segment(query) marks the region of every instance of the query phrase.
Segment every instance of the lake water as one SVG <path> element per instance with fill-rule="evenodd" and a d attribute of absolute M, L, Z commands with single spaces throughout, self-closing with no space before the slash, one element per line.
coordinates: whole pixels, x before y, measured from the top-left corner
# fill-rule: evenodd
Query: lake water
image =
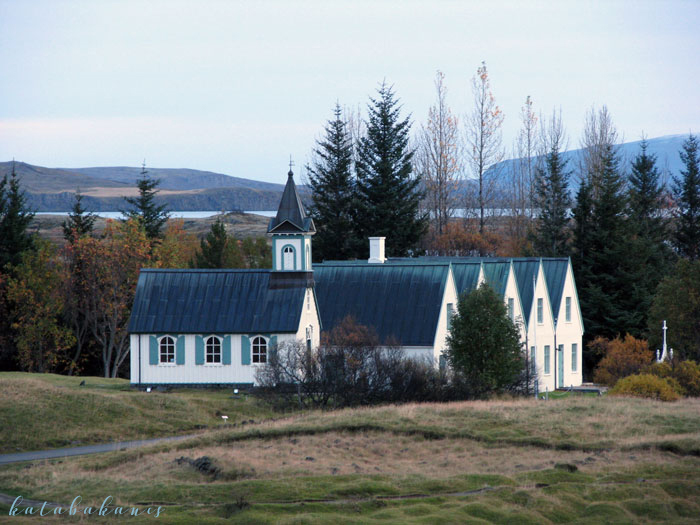
<path fill-rule="evenodd" d="M 170 217 L 175 218 L 191 219 L 194 218 L 206 218 L 215 216 L 220 214 L 220 211 L 170 211 Z M 122 218 L 122 212 L 118 211 L 104 211 L 100 212 L 95 212 L 95 215 L 104 218 L 118 219 Z M 245 211 L 244 213 L 254 214 L 268 217 L 272 217 L 276 216 L 277 211 L 264 211 L 256 210 L 254 211 Z M 69 212 L 37 212 L 36 215 L 52 215 L 67 216 Z"/>

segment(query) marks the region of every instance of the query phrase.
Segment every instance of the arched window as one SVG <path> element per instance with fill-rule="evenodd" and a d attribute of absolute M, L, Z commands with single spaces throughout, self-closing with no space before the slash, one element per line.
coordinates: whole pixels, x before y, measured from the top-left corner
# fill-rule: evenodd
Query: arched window
<path fill-rule="evenodd" d="M 282 268 L 284 270 L 295 270 L 295 251 L 293 246 L 289 245 L 285 245 L 282 250 L 282 259 L 283 263 Z"/>
<path fill-rule="evenodd" d="M 221 363 L 221 341 L 218 337 L 211 336 L 205 340 L 205 349 L 206 363 Z"/>
<path fill-rule="evenodd" d="M 165 336 L 160 340 L 159 349 L 160 358 L 159 363 L 175 363 L 175 342 L 173 338 L 169 336 Z"/>
<path fill-rule="evenodd" d="M 253 339 L 252 346 L 252 359 L 253 363 L 267 363 L 267 341 L 262 337 L 257 337 Z"/>

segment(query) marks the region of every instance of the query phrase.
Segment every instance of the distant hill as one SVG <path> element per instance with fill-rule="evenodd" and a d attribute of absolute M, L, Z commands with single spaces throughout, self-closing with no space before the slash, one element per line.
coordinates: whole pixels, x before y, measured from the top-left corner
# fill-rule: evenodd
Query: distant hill
<path fill-rule="evenodd" d="M 648 144 L 648 152 L 657 156 L 657 167 L 662 171 L 662 179 L 670 181 L 670 176 L 678 176 L 683 166 L 679 156 L 683 143 L 689 135 L 669 135 L 647 140 Z M 621 167 L 625 175 L 629 173 L 632 160 L 639 153 L 641 140 L 619 144 L 617 147 L 622 161 Z M 568 169 L 574 172 L 570 182 L 570 188 L 572 195 L 577 191 L 579 184 L 578 167 L 583 149 L 565 151 L 561 156 L 568 161 Z M 519 159 L 509 159 L 498 164 L 493 169 L 501 170 L 501 188 L 509 188 L 509 183 L 514 175 L 514 169 Z"/>
<path fill-rule="evenodd" d="M 75 191 L 79 188 L 85 196 L 84 202 L 91 211 L 113 211 L 125 208 L 123 195 L 134 195 L 136 180 L 140 177 L 141 167 L 47 168 L 16 161 L 15 167 L 27 196 L 28 203 L 35 211 L 69 211 L 73 202 Z M 147 168 L 150 175 L 161 180 L 158 202 L 167 204 L 171 210 L 186 211 L 214 210 L 219 211 L 246 210 L 276 210 L 283 190 L 283 185 L 236 177 L 214 172 L 186 169 Z M 679 175 L 682 164 L 678 154 L 687 135 L 669 135 L 648 140 L 649 152 L 657 155 L 657 164 L 666 177 Z M 494 167 L 502 172 L 500 197 L 505 196 L 512 180 L 517 159 L 510 159 Z M 574 173 L 571 179 L 570 188 L 573 196 L 577 189 L 579 181 L 577 171 L 581 149 L 566 151 L 563 155 L 569 162 L 569 167 Z M 623 170 L 629 171 L 630 162 L 639 151 L 640 140 L 619 145 Z M 462 181 L 457 192 L 462 194 L 475 184 L 473 180 L 467 179 Z M 12 170 L 12 162 L 0 162 L 0 178 Z M 310 197 L 309 187 L 299 184 L 299 193 L 305 201 Z M 503 205 L 502 199 L 497 199 L 497 206 Z"/>
<path fill-rule="evenodd" d="M 33 210 L 45 212 L 52 211 L 62 212 L 69 211 L 74 201 L 74 194 L 78 188 L 84 195 L 84 204 L 92 211 L 113 211 L 125 208 L 123 196 L 135 194 L 136 180 L 140 177 L 141 167 L 50 168 L 35 166 L 22 162 L 15 162 L 15 168 L 27 197 L 28 204 Z M 167 204 L 171 210 L 186 211 L 212 210 L 219 211 L 244 210 L 276 210 L 285 185 L 245 179 L 212 172 L 187 169 L 146 168 L 150 176 L 161 180 L 159 188 L 162 190 L 156 198 L 157 202 Z M 0 167 L 0 177 L 11 172 L 13 162 L 1 162 Z M 303 186 L 298 187 L 303 198 L 309 194 L 308 189 Z"/>
<path fill-rule="evenodd" d="M 276 191 L 283 191 L 284 185 L 264 182 L 241 178 L 213 172 L 190 169 L 174 169 L 152 168 L 147 167 L 148 174 L 152 177 L 160 179 L 160 188 L 168 190 L 184 190 L 241 187 L 259 190 Z M 69 169 L 69 171 L 99 179 L 113 181 L 130 185 L 134 185 L 141 175 L 142 168 L 130 167 L 94 167 L 92 168 L 83 168 Z"/>

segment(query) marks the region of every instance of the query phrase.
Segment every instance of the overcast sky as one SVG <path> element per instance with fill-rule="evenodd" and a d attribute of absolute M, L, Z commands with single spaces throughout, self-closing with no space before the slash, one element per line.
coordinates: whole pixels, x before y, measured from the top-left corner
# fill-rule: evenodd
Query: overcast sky
<path fill-rule="evenodd" d="M 156 167 L 186 167 L 275 182 L 284 182 L 290 153 L 299 167 L 305 163 L 335 104 L 363 108 L 382 80 L 392 85 L 417 127 L 424 120 L 434 99 L 434 72 L 444 71 L 451 109 L 462 116 L 470 107 L 470 79 L 483 59 L 487 62 L 495 98 L 505 113 L 504 142 L 510 147 L 519 127 L 519 109 L 528 94 L 539 112 L 561 107 L 571 146 L 576 148 L 585 113 L 593 105 L 606 104 L 624 140 L 637 140 L 643 131 L 648 137 L 700 131 L 700 1 L 553 1 L 549 2 L 353 1 L 120 1 L 0 0 L 0 161 L 14 159 L 50 167 L 74 167 L 146 164 Z"/>

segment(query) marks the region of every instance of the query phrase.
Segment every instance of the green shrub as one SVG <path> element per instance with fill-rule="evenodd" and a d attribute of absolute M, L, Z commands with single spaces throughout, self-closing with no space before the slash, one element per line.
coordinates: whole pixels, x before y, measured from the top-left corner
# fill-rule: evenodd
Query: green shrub
<path fill-rule="evenodd" d="M 700 397 L 700 365 L 694 361 L 689 360 L 680 362 L 672 366 L 668 362 L 656 363 L 644 368 L 643 372 L 665 379 L 674 387 L 679 394 L 683 396 Z"/>
<path fill-rule="evenodd" d="M 663 401 L 677 401 L 680 397 L 668 380 L 651 374 L 640 374 L 638 375 L 632 375 L 619 380 L 609 392 L 610 395 L 629 396 L 657 399 Z"/>
<path fill-rule="evenodd" d="M 700 364 L 694 361 L 688 360 L 679 363 L 674 367 L 672 377 L 678 381 L 685 392 L 685 396 L 700 397 Z"/>

